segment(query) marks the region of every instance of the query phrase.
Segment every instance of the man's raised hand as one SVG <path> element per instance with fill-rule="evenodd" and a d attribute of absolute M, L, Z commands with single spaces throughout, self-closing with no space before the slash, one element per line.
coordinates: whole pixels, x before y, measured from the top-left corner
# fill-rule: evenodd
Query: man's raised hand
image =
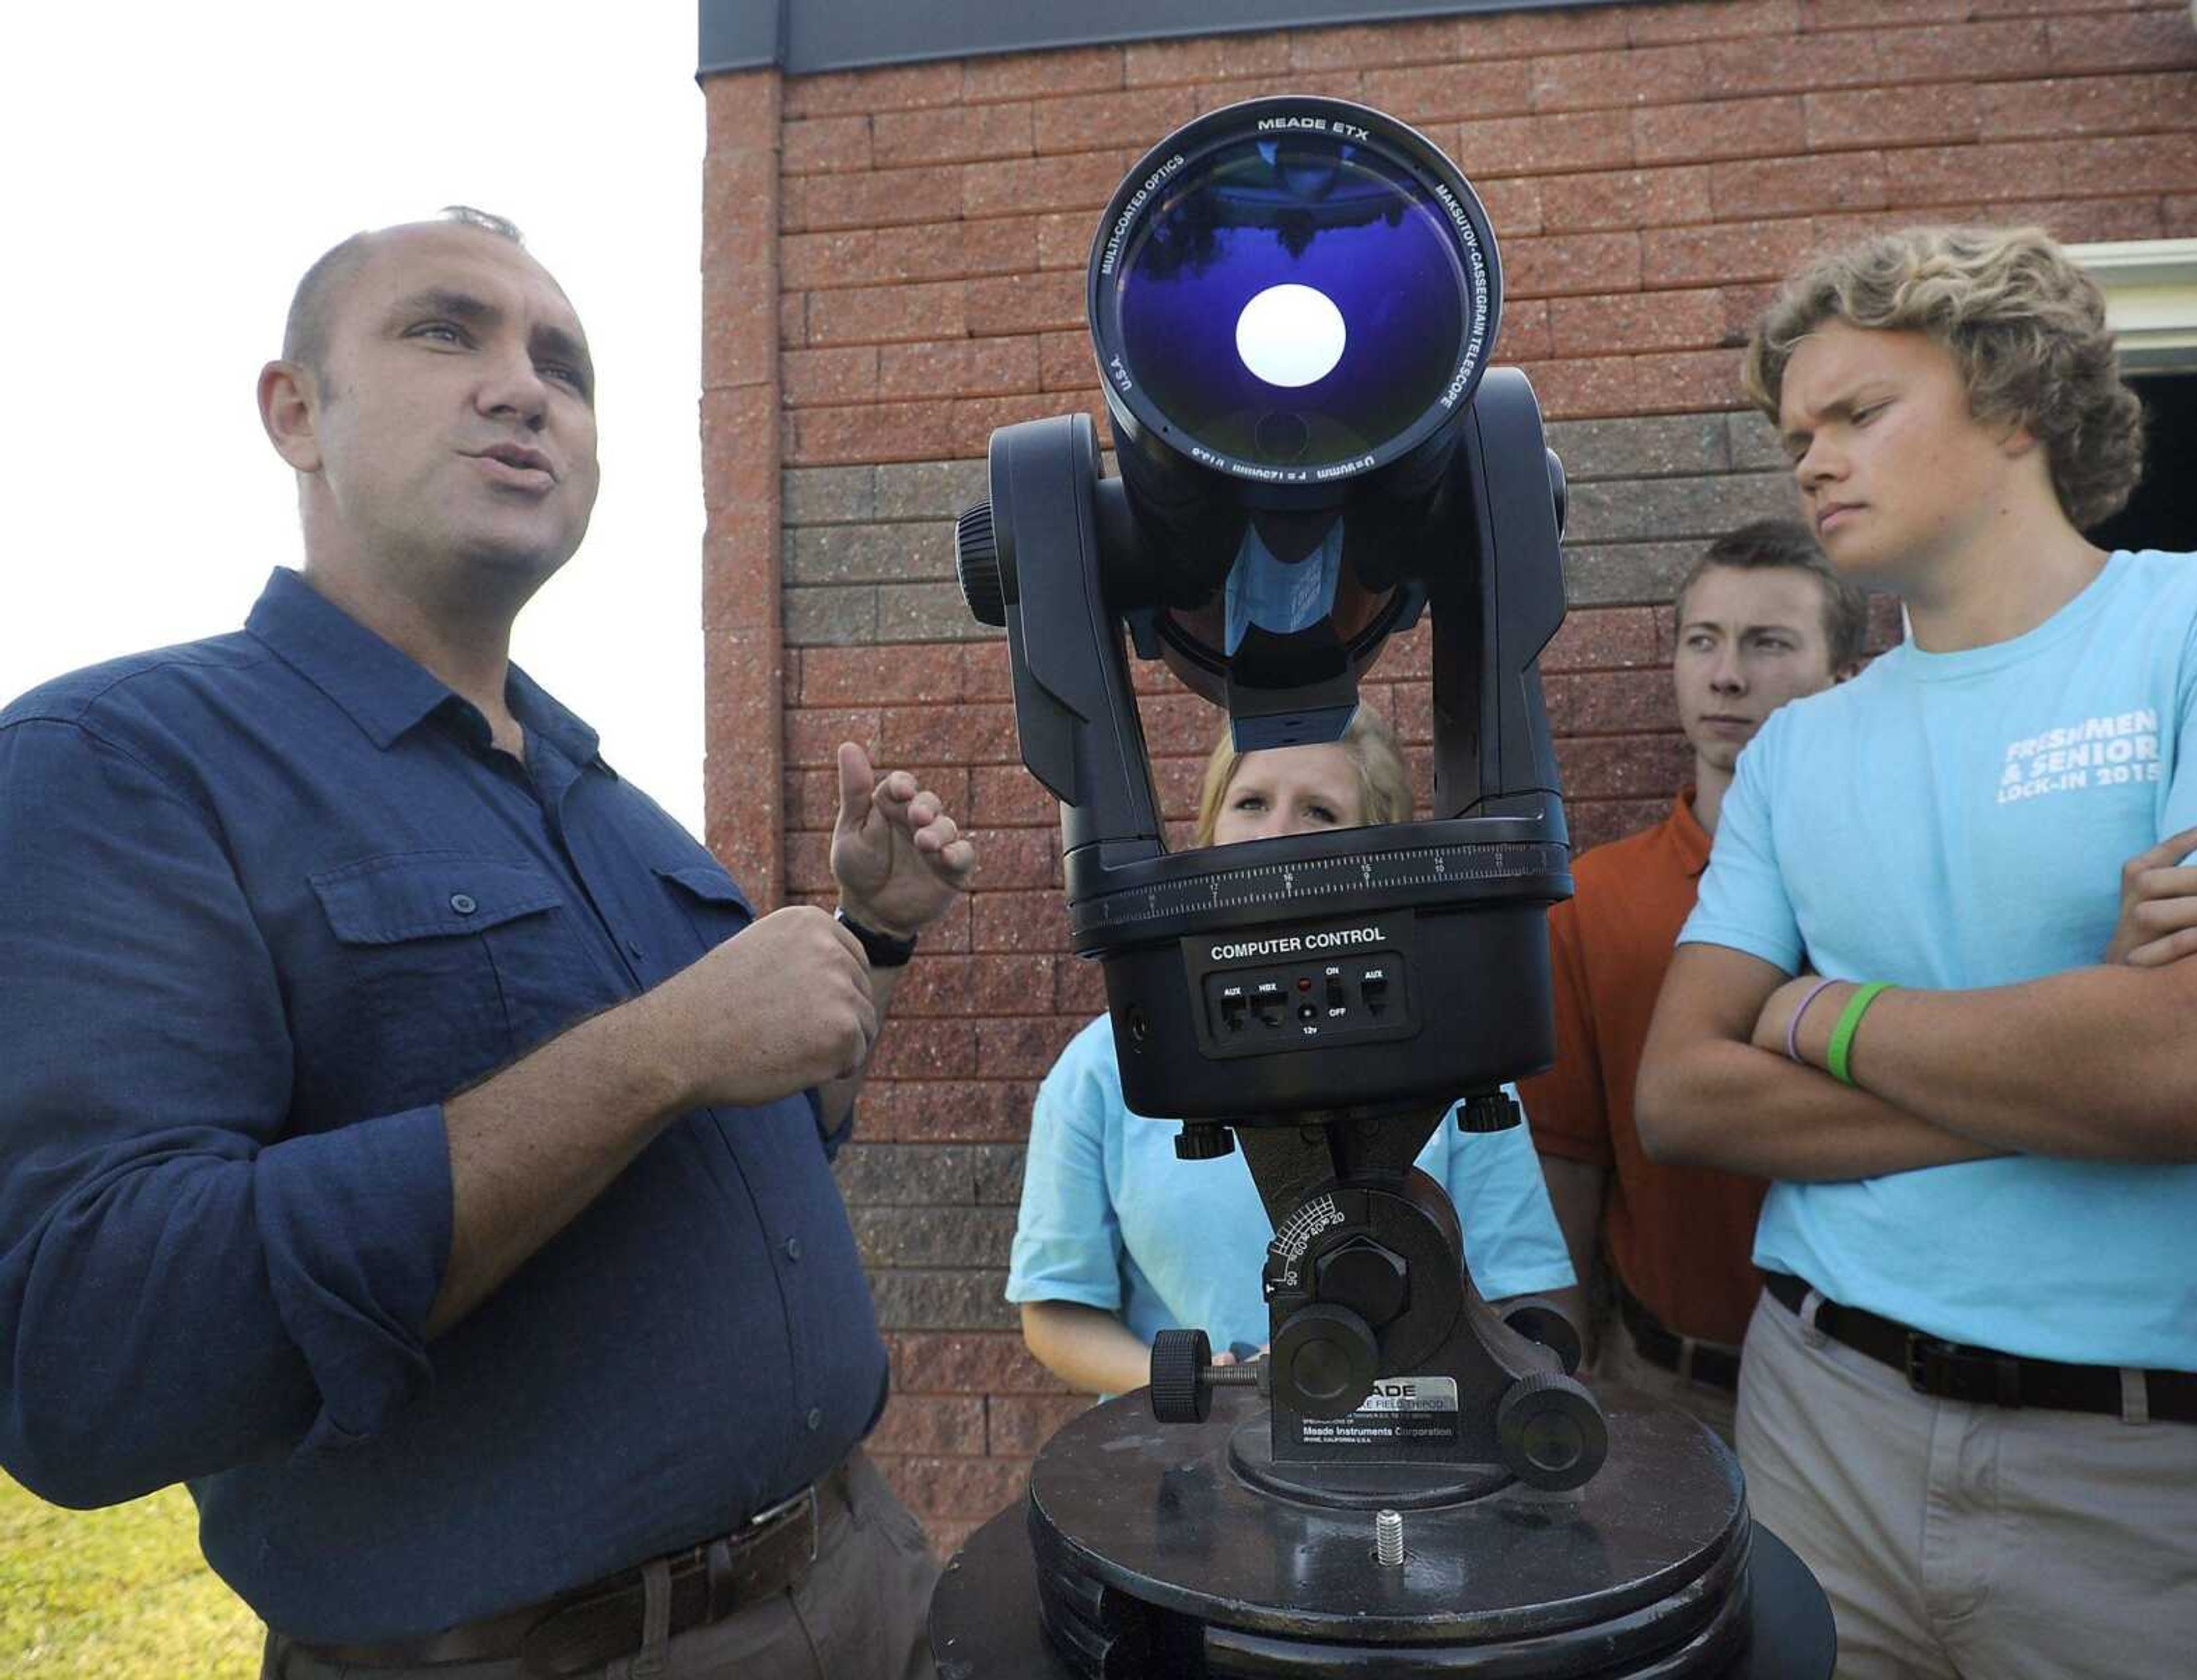
<path fill-rule="evenodd" d="M 838 751 L 841 801 L 829 858 L 845 912 L 864 925 L 896 936 L 911 936 L 943 913 L 965 889 L 976 868 L 976 852 L 936 794 L 921 786 L 907 770 L 877 776 L 864 750 L 854 742 L 842 742 Z"/>

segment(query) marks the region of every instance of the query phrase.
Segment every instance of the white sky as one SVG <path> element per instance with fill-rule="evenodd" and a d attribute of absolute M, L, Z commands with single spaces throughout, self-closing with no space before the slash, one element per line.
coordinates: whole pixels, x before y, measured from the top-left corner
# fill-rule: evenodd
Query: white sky
<path fill-rule="evenodd" d="M 599 374 L 603 488 L 584 547 L 519 621 L 514 657 L 601 733 L 606 758 L 699 833 L 702 814 L 699 399 L 700 166 L 704 139 L 693 0 L 531 0 L 519 5 L 472 0 L 220 0 L 14 7 L 0 36 L 0 217 L 12 254 L 0 260 L 6 379 L 0 412 L 0 702 L 61 671 L 135 650 L 238 628 L 271 566 L 299 561 L 293 479 L 264 441 L 253 404 L 257 369 L 276 352 L 291 288 L 316 255 L 350 233 L 468 202 L 511 217 L 571 296 L 587 326 Z"/>

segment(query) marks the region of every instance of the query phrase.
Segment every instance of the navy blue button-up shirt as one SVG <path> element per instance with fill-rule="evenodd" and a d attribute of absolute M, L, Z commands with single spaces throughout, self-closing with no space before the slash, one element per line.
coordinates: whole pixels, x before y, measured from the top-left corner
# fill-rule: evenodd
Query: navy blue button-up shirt
<path fill-rule="evenodd" d="M 287 571 L 277 571 L 242 632 L 67 675 L 0 712 L 0 1461 L 32 1489 L 66 1504 L 104 1504 L 188 1478 L 211 1563 L 276 1629 L 312 1641 L 412 1636 L 531 1601 L 728 1528 L 819 1475 L 861 1438 L 882 1404 L 886 1360 L 811 1092 L 755 1109 L 699 1109 L 674 1121 L 605 1192 L 461 1324 L 431 1344 L 422 1335 L 450 1244 L 451 1195 L 443 1100 L 586 1016 L 627 1000 L 740 931 L 751 914 L 730 877 L 681 827 L 602 762 L 592 732 L 514 669 L 508 699 L 527 736 L 525 764 L 495 750 L 478 710 Z"/>

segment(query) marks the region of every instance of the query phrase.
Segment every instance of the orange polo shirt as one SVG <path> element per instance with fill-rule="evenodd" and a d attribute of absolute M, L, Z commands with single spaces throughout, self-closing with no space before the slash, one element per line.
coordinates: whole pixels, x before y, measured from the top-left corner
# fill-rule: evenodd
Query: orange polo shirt
<path fill-rule="evenodd" d="M 1713 1169 L 1655 1164 L 1645 1157 L 1634 1125 L 1633 1094 L 1641 1053 L 1660 988 L 1710 855 L 1711 839 L 1693 815 L 1691 788 L 1680 792 L 1668 817 L 1650 829 L 1588 851 L 1574 860 L 1575 896 L 1550 912 L 1556 1034 L 1556 1062 L 1551 1072 L 1520 1083 L 1535 1144 L 1542 1153 L 1609 1168 L 1602 1234 L 1604 1256 L 1623 1284 L 1667 1329 L 1701 1340 L 1738 1345 L 1761 1286 L 1750 1254 L 1765 1182 Z"/>

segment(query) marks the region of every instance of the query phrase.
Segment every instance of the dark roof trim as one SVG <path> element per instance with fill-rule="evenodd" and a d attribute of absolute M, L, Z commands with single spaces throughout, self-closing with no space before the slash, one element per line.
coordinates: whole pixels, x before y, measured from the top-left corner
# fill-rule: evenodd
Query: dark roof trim
<path fill-rule="evenodd" d="M 1179 0 L 938 0 L 881 5 L 875 0 L 699 0 L 699 75 L 775 66 L 794 74 L 1029 50 L 1335 24 L 1364 24 L 1431 16 L 1609 3 L 1610 0 L 1545 0 L 1533 7 L 1510 0 L 1215 0 L 1186 7 Z"/>

